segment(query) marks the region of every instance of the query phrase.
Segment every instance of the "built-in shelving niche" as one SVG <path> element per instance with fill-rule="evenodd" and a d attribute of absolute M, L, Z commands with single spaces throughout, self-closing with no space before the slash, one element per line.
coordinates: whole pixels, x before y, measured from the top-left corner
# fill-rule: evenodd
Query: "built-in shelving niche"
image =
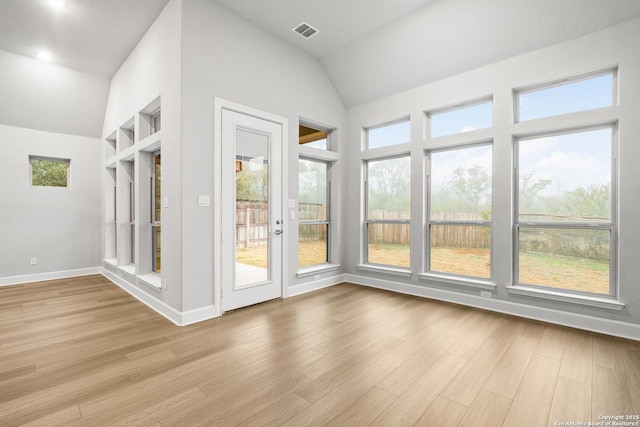
<path fill-rule="evenodd" d="M 153 166 L 152 160 L 161 147 L 161 99 L 159 95 L 135 115 L 123 123 L 106 138 L 104 143 L 105 197 L 105 218 L 104 265 L 108 265 L 133 284 L 137 284 L 139 277 L 145 278 L 145 283 L 152 283 L 153 289 L 160 290 L 160 276 L 152 270 L 152 255 L 151 222 L 146 207 L 151 199 L 151 190 L 149 184 Z"/>

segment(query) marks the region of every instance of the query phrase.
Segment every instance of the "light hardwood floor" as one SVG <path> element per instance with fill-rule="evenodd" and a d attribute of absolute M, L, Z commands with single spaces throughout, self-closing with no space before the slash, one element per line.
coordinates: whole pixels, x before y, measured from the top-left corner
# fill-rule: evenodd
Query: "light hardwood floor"
<path fill-rule="evenodd" d="M 174 426 L 208 425 L 339 426 L 553 426 L 555 422 L 598 420 L 599 415 L 640 415 L 640 343 L 394 293 L 345 284 L 282 301 L 274 301 L 235 311 L 213 320 L 178 328 L 99 275 L 0 288 L 0 425 L 131 425 Z"/>

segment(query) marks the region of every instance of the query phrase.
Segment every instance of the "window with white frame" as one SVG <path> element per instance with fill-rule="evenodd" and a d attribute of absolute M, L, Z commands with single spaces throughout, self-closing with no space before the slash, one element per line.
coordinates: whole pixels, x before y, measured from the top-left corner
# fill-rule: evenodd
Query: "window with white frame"
<path fill-rule="evenodd" d="M 63 159 L 35 156 L 29 156 L 31 174 L 31 185 L 34 187 L 59 187 L 68 188 L 69 174 L 70 159 Z"/>
<path fill-rule="evenodd" d="M 487 279 L 491 278 L 492 203 L 492 163 L 493 147 L 491 143 L 427 151 L 427 198 L 428 210 L 426 230 L 427 234 L 427 250 L 426 269 L 430 272 Z"/>
<path fill-rule="evenodd" d="M 152 271 L 159 273 L 161 272 L 161 208 L 162 204 L 161 199 L 161 153 L 159 151 L 152 153 L 151 174 L 151 239 Z"/>
<path fill-rule="evenodd" d="M 150 115 L 150 134 L 153 134 L 161 130 L 161 110 L 159 109 Z"/>
<path fill-rule="evenodd" d="M 411 199 L 411 158 L 407 155 L 397 157 L 369 160 L 365 161 L 365 181 L 364 262 L 369 264 L 405 268 L 410 268 L 410 229 Z"/>
<path fill-rule="evenodd" d="M 491 98 L 485 98 L 485 99 L 463 103 L 454 106 L 431 111 L 426 113 L 429 125 L 429 136 L 433 138 L 478 130 L 492 127 L 492 112 L 493 102 Z"/>
<path fill-rule="evenodd" d="M 396 145 L 410 142 L 410 124 L 409 117 L 401 120 L 372 127 L 365 129 L 366 138 L 365 139 L 365 149 L 372 149 Z"/>
<path fill-rule="evenodd" d="M 130 244 L 131 264 L 135 264 L 135 223 L 136 219 L 135 210 L 135 162 L 131 160 L 130 164 L 129 187 L 129 213 L 130 235 Z"/>
<path fill-rule="evenodd" d="M 517 179 L 514 187 L 516 192 L 515 239 L 515 282 L 519 284 L 556 289 L 578 293 L 609 295 L 614 296 L 615 270 L 615 213 L 616 201 L 615 142 L 616 126 L 612 125 L 531 136 L 515 139 Z"/>
<path fill-rule="evenodd" d="M 298 208 L 298 267 L 307 267 L 330 262 L 330 163 L 320 160 L 301 158 L 299 162 L 299 168 L 298 181 L 299 185 Z"/>
<path fill-rule="evenodd" d="M 299 127 L 299 144 L 307 147 L 325 150 L 329 150 L 329 134 L 327 131 L 318 129 L 300 124 Z"/>
<path fill-rule="evenodd" d="M 585 75 L 536 86 L 518 89 L 514 90 L 515 100 L 514 104 L 516 122 L 519 122 L 595 109 L 613 106 L 616 101 L 616 92 L 617 68 L 594 73 L 590 73 Z"/>

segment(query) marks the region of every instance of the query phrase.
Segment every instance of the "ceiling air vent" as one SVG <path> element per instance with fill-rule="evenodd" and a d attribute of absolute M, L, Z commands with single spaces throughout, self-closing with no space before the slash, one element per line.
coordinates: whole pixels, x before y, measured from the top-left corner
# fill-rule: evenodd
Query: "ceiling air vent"
<path fill-rule="evenodd" d="M 291 30 L 293 31 L 306 39 L 308 39 L 318 33 L 319 31 L 308 24 L 304 22 L 302 22 L 294 28 Z"/>

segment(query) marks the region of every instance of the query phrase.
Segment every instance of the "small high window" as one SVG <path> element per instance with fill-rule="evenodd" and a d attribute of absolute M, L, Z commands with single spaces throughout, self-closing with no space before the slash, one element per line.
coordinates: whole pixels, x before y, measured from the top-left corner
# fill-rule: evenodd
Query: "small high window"
<path fill-rule="evenodd" d="M 430 136 L 431 138 L 489 128 L 492 126 L 492 100 L 483 100 L 431 111 L 426 114 L 429 121 Z"/>
<path fill-rule="evenodd" d="M 35 187 L 68 187 L 69 177 L 69 171 L 70 159 L 61 159 L 33 156 L 29 156 L 29 158 L 31 169 L 31 185 Z"/>
<path fill-rule="evenodd" d="M 365 129 L 366 139 L 366 148 L 371 149 L 406 143 L 410 142 L 410 123 L 409 119 L 404 119 L 404 120 Z"/>
<path fill-rule="evenodd" d="M 524 121 L 612 106 L 615 100 L 615 90 L 616 70 L 610 70 L 604 73 L 592 74 L 571 79 L 567 79 L 535 87 L 515 90 L 516 122 Z"/>
<path fill-rule="evenodd" d="M 299 127 L 299 144 L 308 147 L 320 149 L 325 150 L 329 150 L 328 143 L 328 132 L 300 124 Z"/>

